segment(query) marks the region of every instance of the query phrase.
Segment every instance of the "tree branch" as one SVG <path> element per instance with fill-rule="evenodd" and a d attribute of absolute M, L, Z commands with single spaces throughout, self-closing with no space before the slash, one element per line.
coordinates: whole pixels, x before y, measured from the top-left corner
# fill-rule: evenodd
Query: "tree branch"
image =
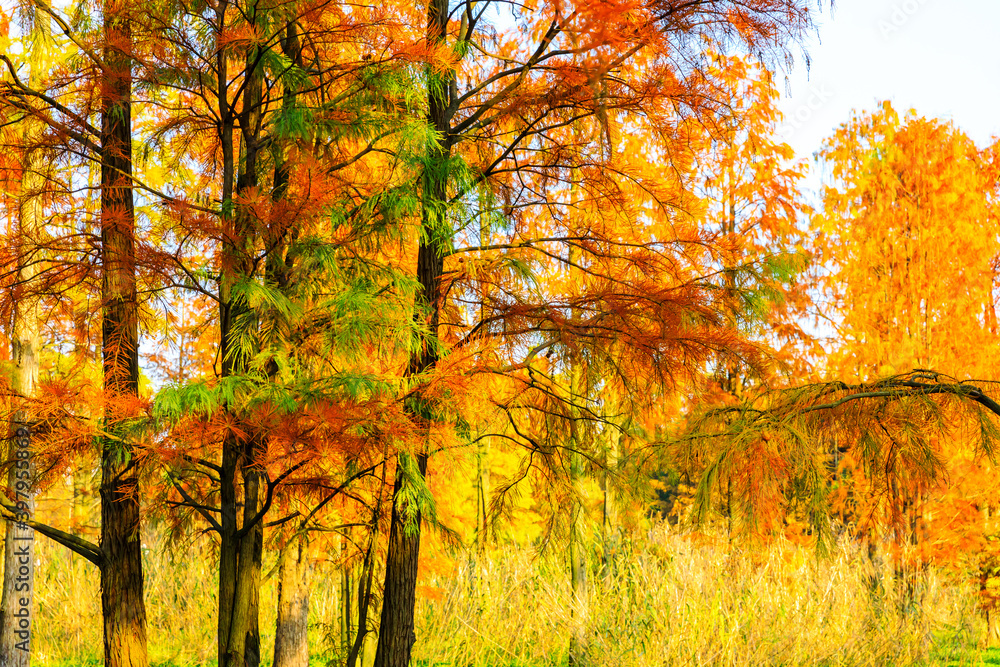
<path fill-rule="evenodd" d="M 85 539 L 33 520 L 19 521 L 15 518 L 16 507 L 0 501 L 0 506 L 12 514 L 0 513 L 4 520 L 14 523 L 21 523 L 62 545 L 91 562 L 99 568 L 103 567 L 103 553 L 97 545 Z"/>

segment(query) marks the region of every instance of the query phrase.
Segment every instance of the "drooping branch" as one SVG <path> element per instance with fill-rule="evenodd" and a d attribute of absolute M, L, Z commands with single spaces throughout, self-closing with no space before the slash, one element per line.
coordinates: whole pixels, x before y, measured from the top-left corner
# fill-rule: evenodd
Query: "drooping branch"
<path fill-rule="evenodd" d="M 978 403 L 1000 418 L 1000 404 L 976 385 L 991 381 L 975 380 L 961 381 L 933 370 L 915 369 L 914 371 L 869 383 L 848 384 L 838 381 L 811 387 L 801 387 L 783 391 L 785 401 L 770 408 L 755 408 L 751 405 L 728 407 L 708 412 L 706 417 L 719 416 L 735 413 L 753 413 L 761 417 L 802 415 L 820 411 L 831 411 L 848 404 L 869 399 L 901 399 L 935 395 L 948 395 Z M 816 397 L 831 399 L 818 403 L 806 403 L 809 393 Z"/>
<path fill-rule="evenodd" d="M 950 397 L 967 406 L 975 405 L 979 422 L 978 449 L 993 458 L 993 442 L 1000 437 L 1000 429 L 993 421 L 1000 416 L 1000 405 L 981 385 L 997 383 L 980 380 L 960 381 L 937 371 L 918 369 L 911 372 L 871 382 L 850 384 L 839 381 L 765 392 L 740 405 L 708 410 L 673 442 L 681 443 L 700 477 L 696 497 L 697 517 L 704 517 L 715 492 L 725 486 L 731 513 L 736 506 L 749 526 L 755 523 L 760 512 L 783 503 L 804 502 L 821 539 L 829 518 L 826 502 L 830 434 L 848 429 L 857 459 L 876 486 L 872 493 L 890 500 L 891 522 L 901 521 L 898 505 L 900 489 L 913 485 L 922 488 L 940 478 L 945 466 L 931 436 L 949 433 L 952 425 L 942 418 L 942 408 L 931 397 Z"/>
<path fill-rule="evenodd" d="M 0 513 L 0 517 L 9 522 L 22 523 L 85 558 L 99 568 L 103 567 L 103 553 L 97 545 L 85 539 L 31 519 L 19 521 L 15 518 L 16 507 L 0 501 L 0 505 L 6 512 Z"/>

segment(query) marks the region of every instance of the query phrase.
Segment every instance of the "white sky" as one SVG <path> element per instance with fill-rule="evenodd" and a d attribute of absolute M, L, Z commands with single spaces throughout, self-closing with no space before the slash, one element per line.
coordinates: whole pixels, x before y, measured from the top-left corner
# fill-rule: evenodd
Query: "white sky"
<path fill-rule="evenodd" d="M 981 147 L 1000 131 L 1000 0 L 836 0 L 832 16 L 827 6 L 817 18 L 819 30 L 805 46 L 813 64 L 807 76 L 804 57 L 799 57 L 789 76 L 791 97 L 783 96 L 780 106 L 786 117 L 781 136 L 794 148 L 798 157 L 810 158 L 837 126 L 849 119 L 852 110 L 872 110 L 882 99 L 889 99 L 900 114 L 913 107 L 919 115 L 952 120 Z"/>

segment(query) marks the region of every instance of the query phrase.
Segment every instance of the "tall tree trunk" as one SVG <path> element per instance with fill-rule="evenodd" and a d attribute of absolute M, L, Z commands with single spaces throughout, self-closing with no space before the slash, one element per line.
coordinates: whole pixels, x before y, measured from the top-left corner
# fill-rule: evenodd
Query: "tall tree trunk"
<path fill-rule="evenodd" d="M 426 475 L 427 455 L 418 455 L 415 464 L 405 461 L 406 454 L 399 454 L 393 492 L 394 497 L 387 556 L 379 639 L 375 659 L 375 667 L 404 667 L 409 664 L 411 651 L 416 638 L 414 628 L 415 592 L 419 556 L 421 515 L 419 510 L 407 506 L 400 493 L 404 484 L 413 484 L 417 482 L 405 479 L 404 466 L 416 469 L 415 474 Z"/>
<path fill-rule="evenodd" d="M 308 592 L 306 581 L 308 575 L 307 536 L 302 532 L 280 552 L 278 602 L 273 665 L 277 667 L 308 667 L 309 657 L 307 636 L 308 624 Z M 274 213 L 264 234 L 268 250 L 265 267 L 265 283 L 274 286 L 287 297 L 293 298 L 292 289 L 290 246 L 297 236 L 298 226 L 292 216 L 292 225 L 285 225 Z M 283 136 L 273 136 L 275 163 L 272 187 L 272 202 L 279 206 L 286 198 L 290 177 L 290 170 Z M 301 47 L 296 23 L 292 21 L 287 24 L 284 36 L 280 41 L 282 50 L 292 63 L 301 68 Z M 283 110 L 287 111 L 294 107 L 297 95 L 296 84 L 285 80 L 282 101 Z M 273 383 L 279 380 L 278 364 L 272 358 L 267 369 L 268 381 Z"/>
<path fill-rule="evenodd" d="M 17 505 L 18 513 L 32 518 L 35 509 L 34 474 L 31 445 L 32 413 L 27 403 L 34 395 L 39 370 L 37 354 L 40 348 L 38 296 L 31 293 L 33 280 L 37 273 L 31 259 L 26 258 L 31 243 L 37 239 L 41 220 L 41 202 L 36 193 L 42 184 L 36 170 L 42 166 L 29 155 L 22 181 L 22 192 L 29 194 L 22 206 L 20 218 L 21 251 L 19 255 L 18 288 L 23 295 L 16 299 L 13 319 L 12 358 L 14 365 L 13 388 L 16 396 L 26 403 L 13 413 L 6 459 L 11 465 L 8 475 L 8 487 Z M 3 598 L 0 604 L 0 667 L 20 667 L 30 665 L 31 628 L 34 581 L 33 530 L 22 523 L 5 522 Z"/>
<path fill-rule="evenodd" d="M 490 437 L 482 436 L 477 443 L 476 461 L 477 465 L 476 486 L 476 512 L 477 516 L 476 531 L 476 555 L 480 556 L 484 553 L 487 543 L 490 485 Z M 485 213 L 480 211 L 480 220 L 479 241 L 481 246 L 486 247 L 489 242 L 489 235 Z M 480 321 L 486 321 L 485 302 L 480 309 Z"/>
<path fill-rule="evenodd" d="M 238 547 L 229 630 L 224 666 L 229 667 L 256 667 L 260 662 L 260 644 L 258 611 L 261 562 L 262 558 L 262 522 L 253 520 L 259 509 L 260 493 L 260 475 L 247 464 L 241 468 L 243 477 L 243 525 L 233 538 Z M 250 453 L 245 452 L 244 457 L 253 457 Z"/>
<path fill-rule="evenodd" d="M 279 565 L 278 590 L 278 602 L 273 663 L 274 667 L 308 667 L 309 662 L 308 639 L 308 612 L 309 600 L 308 577 L 308 547 L 305 534 L 296 538 L 281 551 Z"/>
<path fill-rule="evenodd" d="M 102 79 L 101 208 L 103 279 L 102 288 L 102 349 L 106 402 L 105 429 L 108 434 L 103 440 L 101 464 L 101 590 L 105 640 L 105 665 L 109 667 L 143 667 L 148 664 L 140 532 L 140 513 L 136 461 L 127 424 L 138 397 L 138 327 L 135 261 L 135 221 L 131 183 L 131 30 L 127 4 L 118 0 L 108 0 L 104 6 L 104 70 Z"/>
<path fill-rule="evenodd" d="M 339 609 L 340 645 L 342 654 L 348 652 L 353 638 L 353 629 L 352 616 L 354 593 L 353 567 L 346 562 L 348 547 L 348 541 L 345 535 L 341 540 L 341 564 L 339 569 L 340 579 L 340 601 Z"/>
<path fill-rule="evenodd" d="M 569 527 L 569 548 L 571 595 L 571 632 L 568 656 L 570 666 L 582 664 L 586 648 L 587 579 L 586 549 L 584 532 L 585 514 L 584 456 L 583 451 L 586 446 L 582 425 L 582 410 L 581 401 L 586 401 L 589 394 L 585 363 L 581 355 L 568 357 L 568 385 L 565 397 L 569 427 L 568 463 L 570 488 Z M 567 253 L 567 269 L 572 283 L 579 265 L 580 249 L 570 244 Z M 579 308 L 571 308 L 571 319 L 576 323 L 583 317 Z M 571 201 L 576 202 L 576 185 L 571 188 Z M 575 172 L 572 179 L 575 184 L 580 181 Z"/>
<path fill-rule="evenodd" d="M 422 225 L 417 260 L 417 276 L 420 287 L 415 308 L 415 319 L 426 326 L 428 339 L 410 359 L 406 374 L 413 377 L 434 366 L 438 360 L 437 338 L 441 306 L 439 285 L 444 266 L 443 251 L 452 238 L 446 213 L 448 184 L 447 163 L 451 147 L 450 118 L 453 113 L 448 98 L 454 83 L 454 72 L 441 74 L 442 82 L 428 86 L 428 121 L 442 139 L 429 147 L 429 160 L 422 176 Z M 404 485 L 422 485 L 427 471 L 427 454 L 425 449 L 414 454 L 399 453 L 393 490 L 393 503 L 384 584 L 379 637 L 374 663 L 376 667 L 407 667 L 416 637 L 414 630 L 415 595 L 419 556 L 421 517 L 420 509 L 409 506 L 401 493 Z M 428 0 L 427 43 L 433 47 L 443 44 L 447 35 L 448 0 Z M 430 437 L 431 419 L 417 399 L 409 407 L 411 419 L 422 430 L 425 444 Z M 407 474 L 416 477 L 408 481 Z"/>
<path fill-rule="evenodd" d="M 583 528 L 584 514 L 581 499 L 576 495 L 582 492 L 583 466 L 582 455 L 576 452 L 570 452 L 570 480 L 574 496 L 571 502 L 569 551 L 572 598 L 572 624 L 569 657 L 569 665 L 580 665 L 583 661 L 583 656 L 586 650 L 585 622 L 586 612 L 586 575 L 587 571 Z"/>
<path fill-rule="evenodd" d="M 34 396 L 39 374 L 38 353 L 40 349 L 39 300 L 34 283 L 38 274 L 36 250 L 43 223 L 41 160 L 38 150 L 32 147 L 42 133 L 38 122 L 26 121 L 25 138 L 28 144 L 21 184 L 22 200 L 19 218 L 19 243 L 16 296 L 14 305 L 11 356 L 14 366 L 13 387 L 15 394 L 27 403 Z M 34 584 L 34 531 L 21 523 L 5 522 L 3 591 L 0 603 L 0 667 L 26 667 L 30 664 L 31 630 Z M 31 432 L 34 416 L 26 403 L 14 413 L 11 425 L 10 446 L 6 460 L 12 462 L 8 477 L 8 486 L 18 504 L 18 512 L 32 517 L 35 511 L 34 484 L 35 469 L 31 457 Z M 42 56 L 50 46 L 51 35 L 49 16 L 36 12 L 32 29 L 32 56 Z M 42 73 L 37 66 L 32 66 L 29 78 L 31 88 L 38 88 Z"/>
<path fill-rule="evenodd" d="M 219 611 L 217 630 L 218 660 L 220 667 L 257 667 L 260 662 L 259 597 L 263 544 L 263 519 L 257 515 L 262 503 L 262 475 L 258 466 L 266 455 L 267 437 L 259 433 L 240 437 L 231 429 L 222 440 L 220 515 Z M 257 232 L 253 212 L 239 200 L 258 186 L 259 141 L 262 87 L 263 81 L 256 49 L 251 49 L 245 56 L 246 74 L 242 111 L 237 115 L 227 98 L 225 54 L 220 52 L 218 60 L 222 151 L 223 155 L 223 225 L 222 270 L 219 281 L 221 370 L 222 378 L 243 376 L 247 370 L 248 355 L 235 344 L 243 333 L 237 326 L 251 326 L 248 318 L 250 312 L 245 300 L 233 297 L 233 286 L 253 276 L 253 241 Z M 236 179 L 235 133 L 237 119 L 241 133 L 239 171 Z M 219 25 L 224 27 L 225 3 L 218 3 L 217 14 Z M 241 504 L 243 512 L 240 523 L 238 509 Z"/>

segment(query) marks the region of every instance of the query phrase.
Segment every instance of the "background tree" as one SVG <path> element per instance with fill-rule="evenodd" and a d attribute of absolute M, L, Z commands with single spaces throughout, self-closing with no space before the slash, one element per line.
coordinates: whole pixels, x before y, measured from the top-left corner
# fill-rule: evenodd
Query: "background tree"
<path fill-rule="evenodd" d="M 20 430 L 29 441 L 36 426 L 31 403 L 36 397 L 41 349 L 40 322 L 40 295 L 34 292 L 40 263 L 37 255 L 43 223 L 44 172 L 41 135 L 45 127 L 36 121 L 25 123 L 21 129 L 25 150 L 20 167 L 20 179 L 17 236 L 19 240 L 14 284 L 18 294 L 13 299 L 11 356 L 15 369 L 12 391 L 20 404 L 14 412 L 10 427 L 9 446 L 5 460 L 9 464 L 8 486 L 14 499 L 24 503 L 22 511 L 33 517 L 35 509 L 35 468 L 28 459 L 19 463 L 16 442 Z M 5 522 L 3 595 L 0 605 L 0 664 L 18 667 L 30 666 L 31 628 L 34 594 L 34 552 L 33 535 L 24 526 Z M 31 63 L 29 86 L 40 88 L 52 47 L 48 16 L 36 12 L 30 23 Z M 30 456 L 30 443 L 23 451 Z"/>
<path fill-rule="evenodd" d="M 581 7 L 541 3 L 515 18 L 518 29 L 489 37 L 480 30 L 491 3 L 456 5 L 429 2 L 424 43 L 429 54 L 427 120 L 439 136 L 428 148 L 421 181 L 422 229 L 416 274 L 422 286 L 420 321 L 430 336 L 409 366 L 414 374 L 434 370 L 443 357 L 438 345 L 451 339 L 450 348 L 508 344 L 518 374 L 530 371 L 533 357 L 558 344 L 576 350 L 583 339 L 619 333 L 620 351 L 631 347 L 653 366 L 642 370 L 662 378 L 672 356 L 652 341 L 667 335 L 666 303 L 691 313 L 700 299 L 699 287 L 672 273 L 671 285 L 683 284 L 687 294 L 639 283 L 641 269 L 653 276 L 670 269 L 668 242 L 695 242 L 696 233 L 678 234 L 673 227 L 684 200 L 676 182 L 659 182 L 648 166 L 669 164 L 675 173 L 690 174 L 685 116 L 713 126 L 726 112 L 717 90 L 694 63 L 701 46 L 696 36 L 757 52 L 780 51 L 808 25 L 808 13 L 798 2 L 769 2 L 750 8 L 737 3 L 715 2 L 696 6 L 680 3 L 589 4 Z M 420 488 L 429 444 L 407 453 L 415 463 L 396 487 L 377 665 L 405 665 L 412 646 L 413 589 L 418 567 L 419 509 L 403 503 L 406 482 Z M 581 262 L 603 293 L 580 293 L 555 301 L 550 293 L 518 289 L 526 278 L 522 268 L 563 261 L 572 245 L 581 248 Z M 578 173 L 584 199 L 627 210 L 584 229 L 567 226 L 561 218 L 571 173 Z M 462 302 L 481 293 L 475 286 L 488 269 L 500 296 L 483 310 L 483 319 L 441 329 L 444 313 L 459 313 Z M 490 208 L 500 240 L 481 248 L 465 239 L 472 220 L 457 204 L 466 202 Z M 627 114 L 632 133 L 655 142 L 642 148 L 613 136 Z M 445 256 L 456 245 L 466 265 L 452 270 Z M 653 314 L 642 324 L 623 315 L 641 306 Z M 426 419 L 427 390 L 421 390 L 416 423 Z M 622 317 L 617 322 L 588 320 L 596 311 Z M 708 333 L 691 347 L 705 350 L 717 344 Z M 623 280 L 601 280 L 616 262 Z M 658 244 L 630 244 L 635 237 L 669 239 Z M 718 306 L 700 311 L 707 329 Z M 577 322 L 565 315 L 576 306 L 586 316 Z M 648 227 L 639 212 L 655 218 Z M 626 194 L 637 197 L 629 206 Z"/>
<path fill-rule="evenodd" d="M 983 232 L 996 224 L 995 182 L 988 157 L 955 125 L 918 117 L 913 110 L 901 117 L 887 101 L 874 111 L 856 114 L 827 141 L 820 156 L 829 171 L 829 183 L 823 190 L 823 212 L 812 221 L 818 233 L 814 246 L 829 271 L 822 279 L 825 311 L 839 343 L 828 360 L 829 372 L 848 378 L 873 379 L 909 368 L 942 368 L 962 379 L 992 377 L 998 352 L 995 307 L 995 264 L 1000 250 L 997 235 Z M 897 489 L 907 527 L 898 540 L 917 546 L 909 565 L 921 571 L 932 560 L 960 569 L 971 566 L 983 583 L 983 605 L 988 614 L 994 605 L 991 563 L 995 560 L 990 518 L 996 499 L 978 490 L 993 487 L 992 465 L 977 455 L 969 434 L 954 435 L 933 443 L 935 452 L 954 473 L 950 484 Z M 866 504 L 862 490 L 846 482 L 839 490 L 859 530 L 865 528 Z M 957 545 L 971 540 L 981 545 L 982 565 L 968 563 Z M 860 487 L 867 485 L 860 470 L 850 470 Z M 841 464 L 850 467 L 857 457 L 847 456 Z"/>

